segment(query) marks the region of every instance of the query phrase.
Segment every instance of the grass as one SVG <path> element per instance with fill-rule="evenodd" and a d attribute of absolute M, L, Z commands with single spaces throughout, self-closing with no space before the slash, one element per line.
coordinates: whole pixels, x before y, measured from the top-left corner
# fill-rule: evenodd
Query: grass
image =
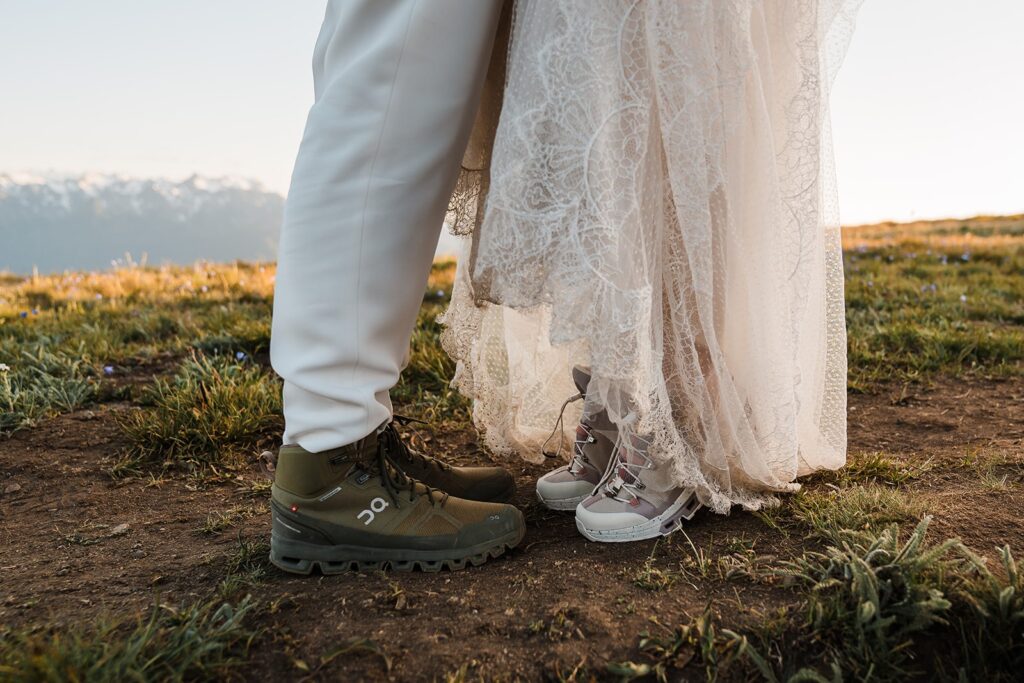
<path fill-rule="evenodd" d="M 454 277 L 454 264 L 450 262 L 440 262 L 434 265 L 424 300 L 410 344 L 411 353 L 409 363 L 403 372 L 399 382 L 392 392 L 393 400 L 412 416 L 428 421 L 447 429 L 466 427 L 471 423 L 469 401 L 450 386 L 456 365 L 441 347 L 440 339 L 443 327 L 438 320 L 447 305 Z"/>
<path fill-rule="evenodd" d="M 962 605 L 957 627 L 963 660 L 956 668 L 956 677 L 968 680 L 1007 681 L 1015 680 L 1024 666 L 1024 576 L 1007 545 L 999 549 L 1000 572 L 993 572 L 984 559 L 965 549 L 965 553 L 974 570 L 959 586 L 956 594 Z"/>
<path fill-rule="evenodd" d="M 0 366 L 0 435 L 33 426 L 40 420 L 61 412 L 69 412 L 90 403 L 96 397 L 96 369 L 83 359 L 81 354 L 70 353 L 63 350 L 51 351 L 45 339 L 22 345 L 14 352 L 0 356 L 12 360 Z"/>
<path fill-rule="evenodd" d="M 69 273 L 21 278 L 9 274 L 0 279 L 0 436 L 28 428 L 57 413 L 72 411 L 100 400 L 120 397 L 115 386 L 137 366 L 161 358 L 187 358 L 190 348 L 233 356 L 240 352 L 252 356 L 266 351 L 269 343 L 270 299 L 274 269 L 260 265 L 220 265 L 198 264 L 193 267 L 121 268 L 101 273 Z"/>
<path fill-rule="evenodd" d="M 744 633 L 721 627 L 722 617 L 709 605 L 702 614 L 672 629 L 655 622 L 662 632 L 642 634 L 637 645 L 639 660 L 610 663 L 608 672 L 620 680 L 679 680 L 683 670 L 707 680 L 763 680 L 771 682 L 901 681 L 923 676 L 945 681 L 1015 681 L 1024 662 L 1024 579 L 1008 547 L 1001 548 L 996 570 L 955 538 L 932 544 L 926 536 L 930 518 L 926 516 L 905 537 L 897 524 L 880 530 L 848 531 L 821 551 L 810 551 L 777 565 L 774 571 L 791 585 L 802 601 L 797 609 L 782 611 L 776 619 L 764 614 L 760 624 Z"/>
<path fill-rule="evenodd" d="M 728 631 L 721 630 L 711 609 L 707 608 L 703 613 L 686 624 L 667 631 L 664 635 L 642 634 L 638 647 L 645 661 L 637 662 L 629 661 L 610 664 L 607 671 L 623 681 L 642 679 L 663 682 L 678 679 L 672 674 L 685 668 L 696 669 L 702 673 L 704 680 L 715 681 L 734 665 L 747 650 L 747 640 Z"/>
<path fill-rule="evenodd" d="M 0 376 L 0 434 L 27 428 L 54 414 L 71 411 L 109 396 L 108 388 L 136 366 L 161 357 L 188 362 L 192 350 L 202 356 L 266 360 L 274 269 L 262 264 L 200 264 L 190 267 L 120 267 L 104 273 L 68 273 L 20 278 L 9 274 L 0 279 L 0 366 L 9 367 Z M 1019 376 L 1024 358 L 1024 248 L 1024 233 L 1019 216 L 910 226 L 882 225 L 844 231 L 849 367 L 849 386 L 855 391 L 870 391 L 889 382 L 927 381 L 940 375 Z M 470 424 L 469 403 L 449 386 L 455 367 L 439 345 L 441 326 L 437 319 L 447 304 L 454 276 L 454 263 L 438 262 L 432 272 L 412 342 L 410 363 L 392 396 L 401 409 L 446 429 Z"/>
<path fill-rule="evenodd" d="M 656 541 L 648 557 L 643 564 L 636 568 L 630 568 L 627 573 L 633 585 L 647 591 L 663 591 L 672 588 L 681 577 L 681 572 L 677 570 L 656 566 L 656 558 L 659 542 Z"/>
<path fill-rule="evenodd" d="M 826 489 L 811 490 L 799 493 L 786 503 L 792 522 L 804 530 L 807 536 L 828 541 L 837 541 L 847 530 L 866 531 L 879 530 L 892 524 L 914 523 L 925 515 L 925 507 L 916 496 L 908 492 L 875 484 L 869 484 L 840 490 Z"/>
<path fill-rule="evenodd" d="M 266 513 L 267 509 L 262 505 L 249 505 L 230 508 L 225 511 L 214 511 L 208 514 L 205 523 L 196 532 L 202 535 L 215 536 L 228 529 L 236 527 L 238 523 L 246 519 Z"/>
<path fill-rule="evenodd" d="M 229 600 L 240 592 L 262 583 L 269 567 L 268 555 L 270 547 L 267 539 L 246 539 L 239 534 L 234 552 L 226 558 L 224 578 L 218 583 L 217 594 L 224 600 Z"/>
<path fill-rule="evenodd" d="M 581 629 L 582 624 L 578 622 L 580 617 L 575 609 L 564 605 L 560 605 L 548 613 L 545 618 L 535 620 L 528 625 L 527 634 L 540 636 L 551 642 L 555 642 L 572 639 L 584 639 L 585 635 Z"/>
<path fill-rule="evenodd" d="M 1020 375 L 1024 353 L 1024 267 L 1024 240 L 1019 219 L 983 221 L 976 226 L 963 222 L 957 229 L 947 225 L 876 226 L 844 232 L 850 388 L 868 390 L 879 382 L 925 380 L 939 373 L 954 376 L 977 374 L 992 376 Z"/>
<path fill-rule="evenodd" d="M 281 428 L 280 384 L 265 370 L 259 366 L 230 358 L 196 354 L 183 364 L 177 375 L 169 380 L 157 379 L 143 399 L 148 408 L 133 410 L 121 419 L 121 427 L 129 444 L 116 468 L 117 473 L 149 467 L 176 467 L 192 470 L 208 467 L 234 467 L 244 462 L 244 453 L 256 451 L 261 440 L 275 439 Z"/>
<path fill-rule="evenodd" d="M 894 486 L 903 485 L 919 477 L 927 468 L 920 465 L 912 466 L 889 454 L 881 452 L 851 454 L 848 458 L 846 465 L 841 469 L 833 471 L 822 471 L 807 479 L 806 482 L 823 483 L 843 488 L 869 483 L 875 483 Z"/>
<path fill-rule="evenodd" d="M 154 606 L 146 617 L 130 623 L 107 621 L 94 625 L 30 631 L 0 633 L 0 678 L 11 683 L 62 683 L 66 681 L 182 681 L 223 680 L 230 670 L 243 662 L 256 633 L 245 624 L 255 605 L 247 598 L 233 605 L 217 601 L 199 602 L 180 608 L 159 604 Z"/>
<path fill-rule="evenodd" d="M 957 568 L 950 552 L 961 545 L 953 539 L 931 547 L 925 543 L 929 518 L 924 518 L 905 542 L 900 540 L 897 525 L 876 533 L 847 533 L 843 541 L 821 553 L 810 553 L 789 565 L 788 575 L 808 589 L 806 627 L 823 645 L 828 660 L 855 680 L 902 680 L 911 674 L 912 649 L 915 637 L 938 625 L 949 625 L 946 616 L 952 604 L 944 595 L 946 576 Z"/>

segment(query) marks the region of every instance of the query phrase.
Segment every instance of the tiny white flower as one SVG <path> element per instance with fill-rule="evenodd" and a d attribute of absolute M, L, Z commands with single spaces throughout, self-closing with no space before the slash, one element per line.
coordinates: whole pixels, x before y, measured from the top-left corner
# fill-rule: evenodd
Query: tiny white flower
<path fill-rule="evenodd" d="M 961 294 L 963 295 L 960 295 L 960 300 L 963 304 L 964 303 L 967 301 L 967 297 L 965 294 Z"/>
<path fill-rule="evenodd" d="M 11 367 L 6 364 L 0 363 L 0 372 L 6 372 L 10 371 Z"/>

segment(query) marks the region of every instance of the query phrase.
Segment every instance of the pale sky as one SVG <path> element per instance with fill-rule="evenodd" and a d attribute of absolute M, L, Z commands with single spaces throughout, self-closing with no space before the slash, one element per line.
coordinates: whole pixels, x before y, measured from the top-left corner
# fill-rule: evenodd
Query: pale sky
<path fill-rule="evenodd" d="M 144 176 L 233 175 L 254 178 L 284 193 L 312 94 L 310 59 L 325 0 L 0 0 L 0 172 L 51 171 L 72 173 L 95 171 Z M 1024 53 L 1020 40 L 1024 19 L 1024 4 L 1018 0 L 867 0 L 862 8 L 852 46 L 836 84 L 833 100 L 833 123 L 843 224 L 884 220 L 1024 212 Z"/>

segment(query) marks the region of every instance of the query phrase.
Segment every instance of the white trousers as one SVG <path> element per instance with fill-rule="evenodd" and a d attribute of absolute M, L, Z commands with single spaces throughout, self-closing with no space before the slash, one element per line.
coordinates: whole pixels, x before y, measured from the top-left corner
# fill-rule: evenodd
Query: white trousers
<path fill-rule="evenodd" d="M 271 364 L 284 381 L 285 442 L 316 453 L 364 438 L 391 417 L 390 391 L 404 364 L 449 199 L 472 128 L 503 0 L 330 0 L 313 57 L 315 96 L 301 143 L 286 204 L 279 251 L 271 346 Z"/>

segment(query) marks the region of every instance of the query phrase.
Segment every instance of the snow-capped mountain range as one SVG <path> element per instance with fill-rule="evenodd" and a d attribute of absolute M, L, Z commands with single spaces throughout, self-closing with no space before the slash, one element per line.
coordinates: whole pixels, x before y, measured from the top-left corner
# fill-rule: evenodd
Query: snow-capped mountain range
<path fill-rule="evenodd" d="M 195 175 L 180 181 L 159 178 L 145 179 L 94 173 L 80 175 L 0 173 L 0 271 L 29 272 L 36 266 L 41 273 L 71 269 L 102 269 L 129 252 L 137 261 L 145 254 L 149 263 L 191 263 L 200 259 L 215 261 L 273 259 L 284 199 L 253 181 L 235 178 L 214 178 Z"/>

